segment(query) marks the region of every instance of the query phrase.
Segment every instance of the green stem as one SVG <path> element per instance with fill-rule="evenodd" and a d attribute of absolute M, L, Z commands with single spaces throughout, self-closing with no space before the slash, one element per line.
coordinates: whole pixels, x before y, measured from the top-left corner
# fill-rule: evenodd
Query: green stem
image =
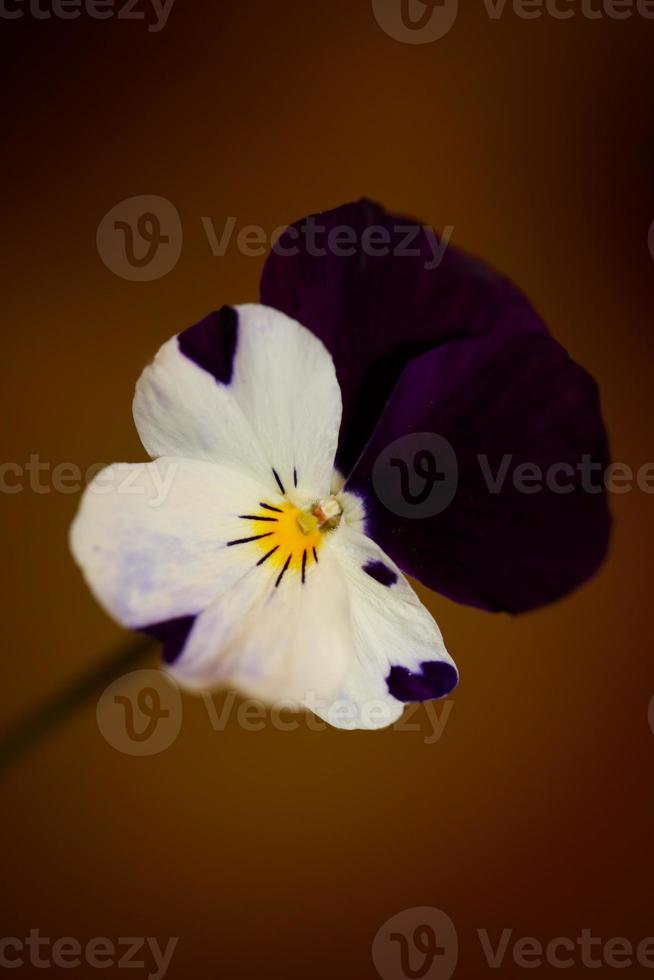
<path fill-rule="evenodd" d="M 156 646 L 156 641 L 148 637 L 143 637 L 128 646 L 122 648 L 99 667 L 83 676 L 28 715 L 0 736 L 0 773 L 7 769 L 39 741 L 66 721 L 71 714 L 95 695 L 100 694 L 109 684 L 140 663 Z"/>

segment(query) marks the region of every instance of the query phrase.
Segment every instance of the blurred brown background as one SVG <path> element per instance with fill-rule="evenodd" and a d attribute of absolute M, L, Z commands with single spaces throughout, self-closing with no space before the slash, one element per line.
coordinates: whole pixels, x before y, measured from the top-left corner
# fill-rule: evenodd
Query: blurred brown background
<path fill-rule="evenodd" d="M 386 36 L 367 1 L 177 0 L 163 31 L 149 32 L 145 21 L 34 19 L 0 20 L 4 43 L 2 267 L 5 273 L 1 461 L 90 464 L 144 458 L 131 419 L 132 386 L 162 341 L 223 303 L 256 300 L 263 259 L 241 255 L 234 240 L 223 257 L 212 256 L 200 218 L 273 228 L 364 194 L 440 228 L 454 225 L 453 241 L 492 262 L 522 285 L 559 339 L 599 380 L 614 457 L 636 467 L 653 458 L 651 411 L 653 272 L 647 234 L 654 217 L 654 20 L 520 18 L 509 8 L 495 21 L 480 3 L 467 3 L 449 34 L 434 43 L 412 46 Z M 2 779 L 3 862 L 0 936 L 94 937 L 179 936 L 168 977 L 375 978 L 370 948 L 376 931 L 394 913 L 416 906 L 437 906 L 453 918 L 461 947 L 457 977 L 491 977 L 475 933 L 577 937 L 585 926 L 602 938 L 654 936 L 651 896 L 654 735 L 647 722 L 654 681 L 651 653 L 652 497 L 636 490 L 613 499 L 616 528 L 610 560 L 593 583 L 557 606 L 517 620 L 486 615 L 425 594 L 463 675 L 442 740 L 426 745 L 427 721 L 415 733 L 246 732 L 233 719 L 224 732 L 213 732 L 203 702 L 186 698 L 182 733 L 168 750 L 149 758 L 131 758 L 109 745 L 96 725 L 95 702 L 25 758 Z M 8 725 L 124 640 L 87 592 L 67 550 L 67 530 L 78 503 L 76 493 L 38 493 L 28 487 L 0 498 L 5 569 L 0 719 Z M 119 201 L 141 194 L 162 195 L 178 208 L 185 233 L 181 259 L 167 277 L 131 283 L 110 272 L 98 255 L 95 232 L 103 216 Z M 507 954 L 501 977 L 523 976 Z M 65 975 L 96 976 L 84 966 Z M 27 965 L 14 976 L 42 975 Z"/>

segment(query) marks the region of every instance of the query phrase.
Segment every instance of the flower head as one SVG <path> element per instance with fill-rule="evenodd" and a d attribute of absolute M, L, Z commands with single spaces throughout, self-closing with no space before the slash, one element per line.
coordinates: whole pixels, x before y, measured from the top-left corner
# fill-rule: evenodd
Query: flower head
<path fill-rule="evenodd" d="M 594 382 L 556 343 L 521 294 L 504 279 L 450 247 L 436 269 L 425 255 L 334 254 L 297 247 L 299 225 L 290 228 L 268 261 L 262 281 L 262 305 L 226 307 L 167 342 L 137 383 L 134 420 L 152 463 L 109 467 L 87 490 L 71 533 L 73 551 L 99 601 L 120 623 L 161 639 L 168 668 L 184 686 L 201 689 L 225 684 L 262 699 L 306 706 L 343 727 L 378 728 L 397 720 L 406 702 L 445 697 L 457 684 L 458 674 L 437 626 L 404 577 L 403 572 L 457 600 L 494 610 L 523 611 L 565 594 L 595 571 L 606 550 L 610 522 L 603 494 L 567 493 L 519 494 L 509 481 L 499 493 L 478 479 L 481 456 L 492 470 L 508 454 L 512 468 L 524 461 L 565 464 L 588 452 L 603 464 L 608 454 Z M 420 521 L 389 512 L 374 489 L 374 465 L 383 449 L 399 437 L 424 432 L 440 433 L 455 447 L 460 484 L 449 508 Z M 363 201 L 319 217 L 324 227 L 357 229 L 415 227 Z"/>
<path fill-rule="evenodd" d="M 134 404 L 135 422 L 153 463 L 109 468 L 88 488 L 72 531 L 72 549 L 99 601 L 125 626 L 152 634 L 163 642 L 167 667 L 184 686 L 201 689 L 225 684 L 270 702 L 277 700 L 307 705 L 330 721 L 337 715 L 350 727 L 379 727 L 397 720 L 406 701 L 442 697 L 456 685 L 457 673 L 438 628 L 392 560 L 365 534 L 365 515 L 359 497 L 341 488 L 334 466 L 341 415 L 341 397 L 331 357 L 312 333 L 277 310 L 255 305 L 223 309 L 165 344 L 138 382 Z"/>

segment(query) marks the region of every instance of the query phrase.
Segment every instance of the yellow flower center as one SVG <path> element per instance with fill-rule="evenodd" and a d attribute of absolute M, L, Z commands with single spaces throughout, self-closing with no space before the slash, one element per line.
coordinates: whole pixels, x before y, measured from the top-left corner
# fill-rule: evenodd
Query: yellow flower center
<path fill-rule="evenodd" d="M 299 573 L 304 582 L 308 569 L 319 562 L 319 554 L 327 532 L 335 528 L 340 520 L 341 508 L 332 497 L 325 501 L 319 501 L 308 511 L 302 510 L 290 503 L 283 503 L 277 508 L 265 503 L 261 505 L 261 513 L 251 518 L 251 534 L 262 554 L 259 564 L 267 563 L 285 573 L 291 571 Z"/>

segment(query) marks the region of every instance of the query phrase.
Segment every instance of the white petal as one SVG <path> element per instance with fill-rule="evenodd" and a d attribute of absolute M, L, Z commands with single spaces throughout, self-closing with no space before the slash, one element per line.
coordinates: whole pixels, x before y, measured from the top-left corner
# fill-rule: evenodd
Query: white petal
<path fill-rule="evenodd" d="M 350 671 L 340 692 L 332 704 L 323 708 L 309 707 L 335 727 L 374 729 L 392 724 L 401 715 L 406 701 L 442 696 L 428 671 L 442 672 L 452 688 L 456 681 L 456 668 L 445 648 L 439 628 L 397 567 L 373 541 L 350 527 L 344 526 L 341 533 L 334 536 L 334 551 L 347 582 L 355 651 Z M 401 700 L 393 696 L 389 688 L 389 677 L 393 691 L 403 687 Z M 419 696 L 413 698 L 403 695 L 412 690 Z M 429 693 L 430 681 L 434 689 Z"/>
<path fill-rule="evenodd" d="M 258 305 L 236 306 L 237 326 L 232 327 L 233 310 L 221 311 L 165 344 L 138 381 L 134 403 L 134 418 L 144 445 L 153 457 L 170 455 L 215 461 L 242 469 L 275 490 L 274 469 L 288 492 L 296 482 L 303 492 L 319 497 L 328 494 L 341 417 L 341 399 L 332 359 L 320 341 L 304 328 L 280 312 Z M 218 371 L 210 360 L 214 354 L 220 362 Z M 235 346 L 226 342 L 231 338 L 235 333 Z"/>
<path fill-rule="evenodd" d="M 100 473 L 86 491 L 71 530 L 71 548 L 93 592 L 104 607 L 124 625 L 136 629 L 179 617 L 198 614 L 251 567 L 226 543 L 243 535 L 248 524 L 238 517 L 265 497 L 273 505 L 280 499 L 248 477 L 227 468 L 203 461 L 163 458 L 149 464 L 116 464 Z"/>
<path fill-rule="evenodd" d="M 271 703 L 278 699 L 295 702 L 298 707 L 306 700 L 329 701 L 341 687 L 352 660 L 352 643 L 347 592 L 341 571 L 328 549 L 321 549 L 319 564 L 311 566 L 304 584 L 297 569 L 289 570 L 279 581 L 280 569 L 272 562 L 253 567 L 198 617 L 179 659 L 168 668 L 181 685 L 201 690 L 226 685 Z"/>

